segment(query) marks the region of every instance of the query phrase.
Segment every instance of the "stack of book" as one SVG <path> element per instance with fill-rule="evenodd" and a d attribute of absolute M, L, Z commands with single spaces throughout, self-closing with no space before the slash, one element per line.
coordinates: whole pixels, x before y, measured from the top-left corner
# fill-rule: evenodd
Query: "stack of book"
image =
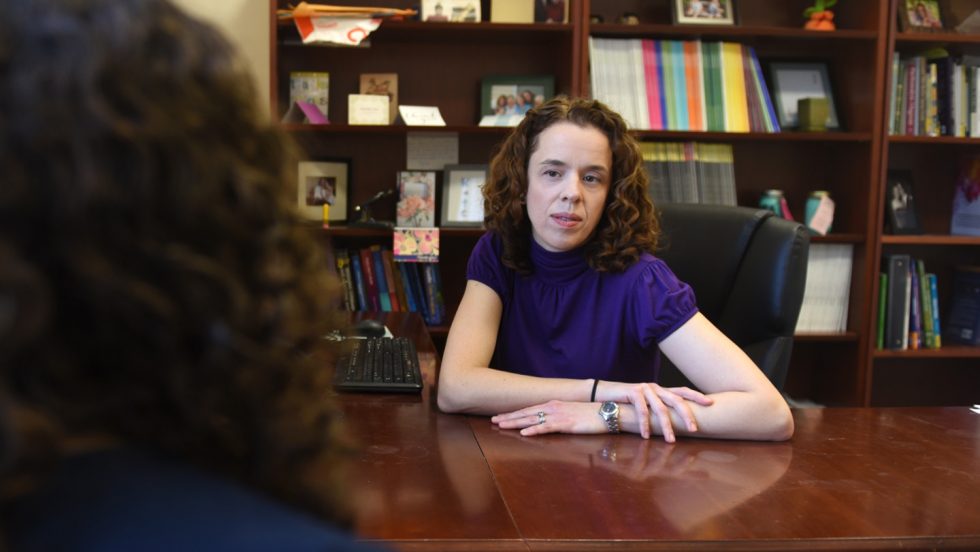
<path fill-rule="evenodd" d="M 411 263 L 395 262 L 391 249 L 376 245 L 359 249 L 337 249 L 335 253 L 338 275 L 344 288 L 344 306 L 348 311 L 419 312 L 428 325 L 439 325 L 445 322 L 445 308 L 440 277 L 437 263 Z"/>
<path fill-rule="evenodd" d="M 802 306 L 796 328 L 796 333 L 841 333 L 846 331 L 852 266 L 853 244 L 835 244 L 815 243 L 810 245 L 808 258 L 806 282 Z"/>
<path fill-rule="evenodd" d="M 649 194 L 655 205 L 663 202 L 720 204 L 733 206 L 737 204 L 733 161 L 733 150 L 730 144 L 643 142 L 640 145 L 649 182 Z"/>
<path fill-rule="evenodd" d="M 880 276 L 878 324 L 876 340 L 878 349 L 902 350 L 927 348 L 938 349 L 942 344 L 936 275 L 926 272 L 924 262 L 907 254 L 894 254 L 886 256 Z"/>
<path fill-rule="evenodd" d="M 902 57 L 895 51 L 892 61 L 892 76 L 890 88 L 889 134 L 894 135 L 905 135 L 973 137 L 980 136 L 980 56 L 963 55 L 955 56 L 940 48 L 927 53 Z"/>
<path fill-rule="evenodd" d="M 594 96 L 619 112 L 632 129 L 734 132 L 778 132 L 780 128 L 757 56 L 752 48 L 739 43 L 641 39 L 611 39 L 590 37 L 591 87 Z"/>

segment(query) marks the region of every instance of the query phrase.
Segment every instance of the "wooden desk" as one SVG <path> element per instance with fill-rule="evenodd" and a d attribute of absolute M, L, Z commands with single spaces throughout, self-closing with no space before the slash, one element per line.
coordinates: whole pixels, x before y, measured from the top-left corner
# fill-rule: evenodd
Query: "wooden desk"
<path fill-rule="evenodd" d="M 965 408 L 853 409 L 807 409 L 794 411 L 796 435 L 789 443 L 761 443 L 683 438 L 673 445 L 632 435 L 553 435 L 531 438 L 494 428 L 487 418 L 439 414 L 433 396 L 437 358 L 425 333 L 416 334 L 427 385 L 421 396 L 344 395 L 341 399 L 350 424 L 365 446 L 356 466 L 358 484 L 353 493 L 357 510 L 356 531 L 366 539 L 385 539 L 402 550 L 887 550 L 980 549 L 980 417 Z M 388 322 L 394 333 L 413 334 L 411 319 Z"/>

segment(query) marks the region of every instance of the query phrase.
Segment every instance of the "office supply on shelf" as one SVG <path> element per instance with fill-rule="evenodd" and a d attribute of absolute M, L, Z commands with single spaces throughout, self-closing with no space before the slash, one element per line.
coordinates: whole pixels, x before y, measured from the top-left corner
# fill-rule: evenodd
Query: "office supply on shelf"
<path fill-rule="evenodd" d="M 337 365 L 333 387 L 342 391 L 393 392 L 419 392 L 422 388 L 422 379 L 415 344 L 407 338 L 402 337 L 384 338 L 375 337 L 352 341 L 352 346 L 349 352 L 341 357 Z"/>

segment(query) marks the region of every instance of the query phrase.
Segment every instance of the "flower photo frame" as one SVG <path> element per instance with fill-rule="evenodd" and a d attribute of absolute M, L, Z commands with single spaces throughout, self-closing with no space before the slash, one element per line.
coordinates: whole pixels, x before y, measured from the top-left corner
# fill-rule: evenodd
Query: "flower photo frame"
<path fill-rule="evenodd" d="M 396 227 L 435 227 L 435 201 L 436 175 L 435 171 L 398 171 L 398 188 L 399 198 L 396 208 Z"/>

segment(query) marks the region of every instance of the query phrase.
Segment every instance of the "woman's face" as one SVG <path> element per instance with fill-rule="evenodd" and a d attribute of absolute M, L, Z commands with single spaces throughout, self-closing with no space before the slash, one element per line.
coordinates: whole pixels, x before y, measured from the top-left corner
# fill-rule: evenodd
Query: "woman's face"
<path fill-rule="evenodd" d="M 537 146 L 531 155 L 528 167 L 527 211 L 531 222 L 533 239 L 546 250 L 555 252 L 571 250 L 584 244 L 592 235 L 602 216 L 612 177 L 612 154 L 608 140 L 604 134 L 594 127 L 581 127 L 568 122 L 559 122 L 544 130 L 537 138 Z"/>

